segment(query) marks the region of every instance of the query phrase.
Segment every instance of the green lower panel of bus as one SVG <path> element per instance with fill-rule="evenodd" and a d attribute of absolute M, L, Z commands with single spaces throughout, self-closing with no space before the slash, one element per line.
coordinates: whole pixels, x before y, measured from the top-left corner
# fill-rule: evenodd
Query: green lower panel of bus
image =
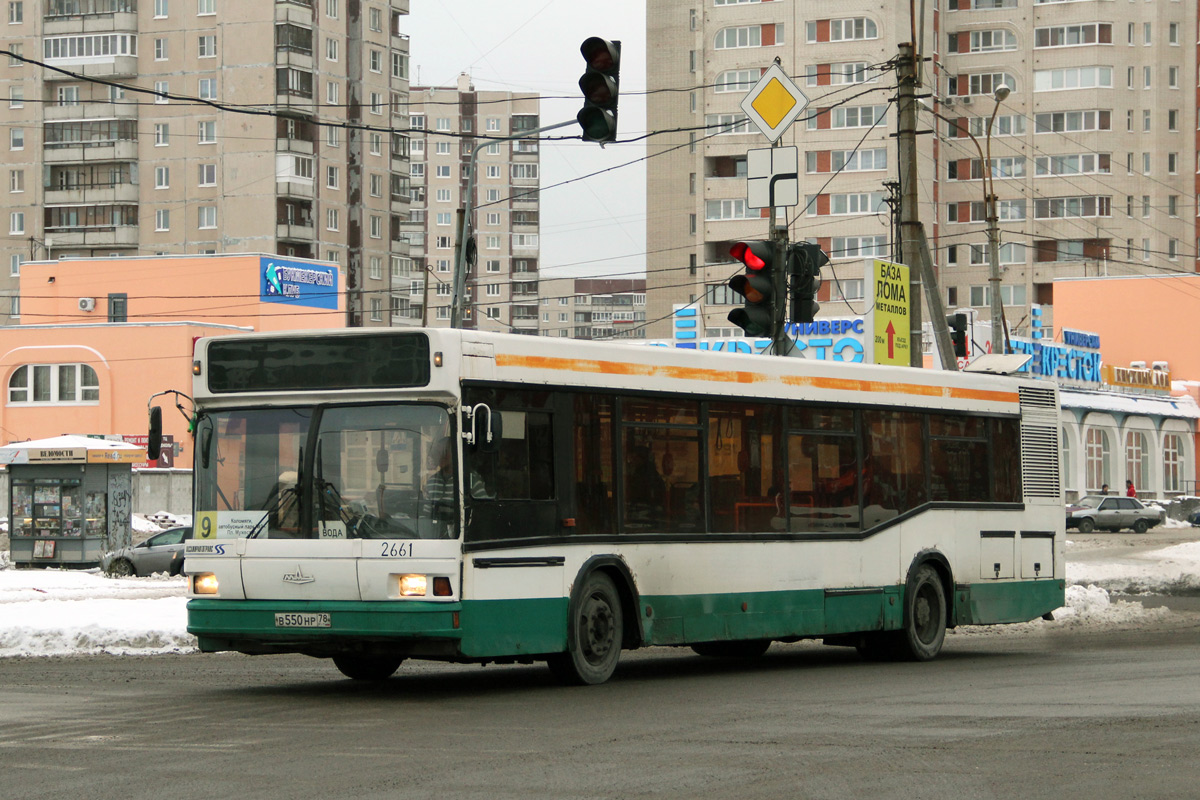
<path fill-rule="evenodd" d="M 432 603 L 426 602 L 240 601 L 192 599 L 188 605 L 188 631 L 199 638 L 201 650 L 251 649 L 256 642 L 263 651 L 315 650 L 354 640 L 386 641 L 413 644 L 413 654 L 434 657 L 488 658 L 529 656 L 562 651 L 566 648 L 567 598 L 548 598 Z M 903 623 L 903 587 L 891 586 L 875 588 L 671 596 L 643 595 L 635 616 L 641 622 L 643 644 L 666 645 L 741 639 L 779 639 L 898 629 Z M 1064 583 L 1059 580 L 960 584 L 948 598 L 956 625 L 995 624 L 1032 620 L 1064 605 Z M 306 622 L 304 627 L 293 626 L 297 618 Z"/>

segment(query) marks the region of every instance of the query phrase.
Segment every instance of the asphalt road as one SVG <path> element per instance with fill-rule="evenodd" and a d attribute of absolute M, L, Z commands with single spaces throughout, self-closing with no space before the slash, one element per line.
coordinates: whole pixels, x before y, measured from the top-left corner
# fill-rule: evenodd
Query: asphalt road
<path fill-rule="evenodd" d="M 0 799 L 69 800 L 76 798 L 456 798 L 962 798 L 1175 798 L 1196 796 L 1200 785 L 1199 615 L 1174 611 L 1168 620 L 1132 630 L 1063 629 L 952 634 L 940 659 L 927 664 L 861 663 L 851 650 L 806 643 L 776 646 L 752 664 L 712 661 L 680 650 L 657 648 L 626 654 L 613 681 L 599 687 L 559 688 L 542 665 L 489 667 L 412 663 L 384 684 L 366 685 L 343 679 L 328 662 L 293 656 L 251 658 L 233 655 L 0 659 Z"/>

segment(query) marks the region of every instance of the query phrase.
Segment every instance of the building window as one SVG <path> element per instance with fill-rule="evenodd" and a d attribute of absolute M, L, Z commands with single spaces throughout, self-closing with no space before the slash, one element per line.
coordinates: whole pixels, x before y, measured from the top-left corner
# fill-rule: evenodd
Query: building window
<path fill-rule="evenodd" d="M 198 165 L 198 185 L 202 187 L 216 186 L 216 163 L 203 163 Z"/>
<path fill-rule="evenodd" d="M 168 231 L 170 228 L 170 213 L 169 209 L 156 209 L 155 214 L 155 231 Z"/>
<path fill-rule="evenodd" d="M 340 101 L 340 84 L 334 81 L 328 81 L 327 86 L 326 101 L 327 105 L 338 105 Z"/>
<path fill-rule="evenodd" d="M 154 18 L 159 19 L 168 17 L 168 0 L 154 0 Z"/>
<path fill-rule="evenodd" d="M 160 104 L 165 104 L 169 102 L 169 98 L 166 96 L 169 92 L 169 82 L 164 80 L 159 81 L 154 81 L 154 87 L 155 97 L 154 102 Z"/>
<path fill-rule="evenodd" d="M 198 58 L 216 58 L 216 35 L 201 35 L 198 39 L 198 49 L 197 54 Z"/>
<path fill-rule="evenodd" d="M 94 368 L 86 364 L 38 364 L 19 366 L 11 375 L 8 386 L 9 393 L 8 400 L 9 405 L 32 403 L 57 404 L 95 404 L 99 402 L 99 380 Z"/>
<path fill-rule="evenodd" d="M 24 132 L 23 128 L 10 128 L 10 150 L 24 150 Z"/>
<path fill-rule="evenodd" d="M 1086 471 L 1086 490 L 1090 492 L 1098 492 L 1101 487 L 1110 483 L 1110 452 L 1109 439 L 1106 431 L 1093 427 L 1087 430 L 1085 459 Z"/>
<path fill-rule="evenodd" d="M 201 78 L 198 83 L 198 90 L 199 98 L 212 100 L 217 98 L 217 91 L 216 86 L 217 82 L 215 78 Z"/>
<path fill-rule="evenodd" d="M 215 15 L 216 11 L 216 0 L 197 0 L 197 16 Z"/>
<path fill-rule="evenodd" d="M 1100 88 L 1112 88 L 1112 68 L 1107 66 L 1085 66 L 1046 70 L 1038 70 L 1034 71 L 1035 90 L 1040 92 L 1066 90 Z"/>
<path fill-rule="evenodd" d="M 340 218 L 339 209 L 327 209 L 327 229 L 331 231 L 338 231 L 340 227 Z"/>
<path fill-rule="evenodd" d="M 169 145 L 169 123 L 155 123 L 154 128 L 154 146 L 165 146 Z"/>
<path fill-rule="evenodd" d="M 165 166 L 155 167 L 155 189 L 164 189 L 169 188 L 169 167 Z"/>
<path fill-rule="evenodd" d="M 340 0 L 325 0 L 325 10 L 326 16 L 332 19 L 337 19 L 339 15 L 339 10 Z"/>
<path fill-rule="evenodd" d="M 128 297 L 126 293 L 110 293 L 107 298 L 108 306 L 108 322 L 126 322 L 128 319 Z"/>
<path fill-rule="evenodd" d="M 382 306 L 382 299 L 377 297 L 372 297 L 370 300 L 370 317 L 371 321 L 382 321 L 383 317 Z"/>
<path fill-rule="evenodd" d="M 8 20 L 9 24 L 19 24 L 23 23 L 23 0 L 14 0 L 8 4 Z"/>
<path fill-rule="evenodd" d="M 382 238 L 382 217 L 375 215 L 371 215 L 369 222 L 369 234 L 371 238 L 378 239 Z"/>
<path fill-rule="evenodd" d="M 756 25 L 726 28 L 718 31 L 715 41 L 715 49 L 727 49 L 770 46 L 784 43 L 784 27 L 781 23 L 780 24 Z"/>
<path fill-rule="evenodd" d="M 25 175 L 24 170 L 10 170 L 9 174 L 10 178 L 10 193 L 17 193 L 24 192 L 25 188 Z"/>
<path fill-rule="evenodd" d="M 216 121 L 202 121 L 198 123 L 198 144 L 216 144 Z"/>
<path fill-rule="evenodd" d="M 334 189 L 338 189 L 340 181 L 340 169 L 336 166 L 327 166 L 327 188 Z"/>
<path fill-rule="evenodd" d="M 382 16 L 382 10 L 378 8 L 374 7 L 369 9 L 369 29 L 374 32 L 381 32 L 383 29 Z"/>
<path fill-rule="evenodd" d="M 168 59 L 168 52 L 167 39 L 163 38 L 156 38 L 154 41 L 154 57 L 156 61 L 163 61 Z"/>
<path fill-rule="evenodd" d="M 217 206 L 198 206 L 198 227 L 201 229 L 213 229 L 217 227 Z"/>
<path fill-rule="evenodd" d="M 1128 480 L 1132 480 L 1135 487 L 1146 487 L 1148 483 L 1149 451 L 1147 447 L 1145 434 L 1139 431 L 1129 431 L 1126 435 L 1126 476 Z"/>
<path fill-rule="evenodd" d="M 1164 461 L 1163 488 L 1164 492 L 1176 493 L 1182 491 L 1184 471 L 1184 447 L 1182 437 L 1174 434 L 1166 434 L 1163 439 Z"/>
<path fill-rule="evenodd" d="M 24 212 L 10 212 L 10 235 L 21 235 L 25 233 L 25 216 Z"/>

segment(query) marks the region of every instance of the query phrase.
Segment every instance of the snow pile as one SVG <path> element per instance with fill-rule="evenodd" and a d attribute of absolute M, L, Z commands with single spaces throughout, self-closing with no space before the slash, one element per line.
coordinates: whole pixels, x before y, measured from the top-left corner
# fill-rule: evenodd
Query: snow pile
<path fill-rule="evenodd" d="M 41 569 L 21 570 L 0 568 L 0 657 L 25 656 L 53 656 L 103 653 L 125 655 L 147 655 L 195 650 L 195 638 L 186 633 L 184 578 L 159 575 L 146 578 L 108 578 L 97 572 Z"/>
<path fill-rule="evenodd" d="M 1100 562 L 1068 562 L 1067 567 L 1068 584 L 1088 585 L 1093 584 L 1113 592 L 1127 594 L 1150 593 L 1168 595 L 1187 595 L 1200 594 L 1200 542 L 1188 542 L 1149 552 L 1137 553 L 1115 560 Z"/>

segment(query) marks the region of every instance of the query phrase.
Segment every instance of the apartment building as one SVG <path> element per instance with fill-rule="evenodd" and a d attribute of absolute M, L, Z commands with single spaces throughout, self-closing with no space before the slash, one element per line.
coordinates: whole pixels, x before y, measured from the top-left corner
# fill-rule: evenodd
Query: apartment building
<path fill-rule="evenodd" d="M 410 285 L 411 304 L 422 308 L 421 323 L 446 328 L 451 322 L 456 245 L 461 225 L 458 209 L 463 209 L 474 152 L 477 170 L 471 199 L 474 263 L 467 273 L 463 328 L 536 335 L 538 331 L 539 272 L 539 156 L 537 140 L 506 139 L 539 128 L 539 97 L 535 94 L 476 90 L 465 73 L 454 88 L 412 87 L 410 99 L 410 172 L 412 205 L 407 223 L 402 227 L 416 271 Z"/>
<path fill-rule="evenodd" d="M 409 0 L 9 0 L 0 45 L 12 55 L 0 58 L 0 102 L 7 100 L 5 165 L 9 192 L 0 192 L 9 230 L 0 239 L 0 257 L 10 268 L 0 276 L 1 316 L 10 324 L 21 312 L 17 278 L 22 262 L 64 257 L 215 254 L 261 252 L 336 262 L 344 270 L 347 325 L 411 324 L 406 308 L 411 264 L 399 224 L 408 214 L 408 39 L 402 30 Z"/>
<path fill-rule="evenodd" d="M 648 238 L 655 243 L 648 268 L 648 316 L 663 318 L 675 303 L 696 302 L 708 336 L 741 335 L 724 317 L 741 301 L 724 284 L 736 270 L 727 253 L 730 242 L 768 236 L 768 211 L 746 207 L 746 151 L 769 143 L 745 118 L 738 103 L 776 57 L 809 98 L 810 104 L 780 142 L 800 148 L 800 207 L 785 209 L 790 238 L 818 241 L 833 260 L 823 272 L 822 315 L 863 311 L 863 257 L 896 258 L 893 210 L 899 172 L 896 147 L 895 72 L 888 63 L 917 29 L 923 55 L 918 154 L 920 213 L 930 241 L 946 308 L 974 310 L 982 320 L 990 317 L 984 174 L 989 154 L 1001 234 L 1001 296 L 1009 331 L 1028 334 L 1031 304 L 1044 303 L 1046 324 L 1053 326 L 1053 279 L 1065 276 L 1196 272 L 1197 232 L 1197 7 L 1181 0 L 942 0 L 926 3 L 926 19 L 912 21 L 905 3 L 882 5 L 864 0 L 664 1 L 648 9 L 648 89 L 692 89 L 651 94 L 648 111 L 651 130 L 691 128 L 692 132 L 651 138 L 648 166 Z M 997 109 L 994 92 L 1002 84 L 1012 91 Z M 669 324 L 652 325 L 651 336 L 668 336 Z"/>
<path fill-rule="evenodd" d="M 557 278 L 543 281 L 540 311 L 540 335 L 560 338 L 638 340 L 646 340 L 646 281 L 642 279 Z"/>

